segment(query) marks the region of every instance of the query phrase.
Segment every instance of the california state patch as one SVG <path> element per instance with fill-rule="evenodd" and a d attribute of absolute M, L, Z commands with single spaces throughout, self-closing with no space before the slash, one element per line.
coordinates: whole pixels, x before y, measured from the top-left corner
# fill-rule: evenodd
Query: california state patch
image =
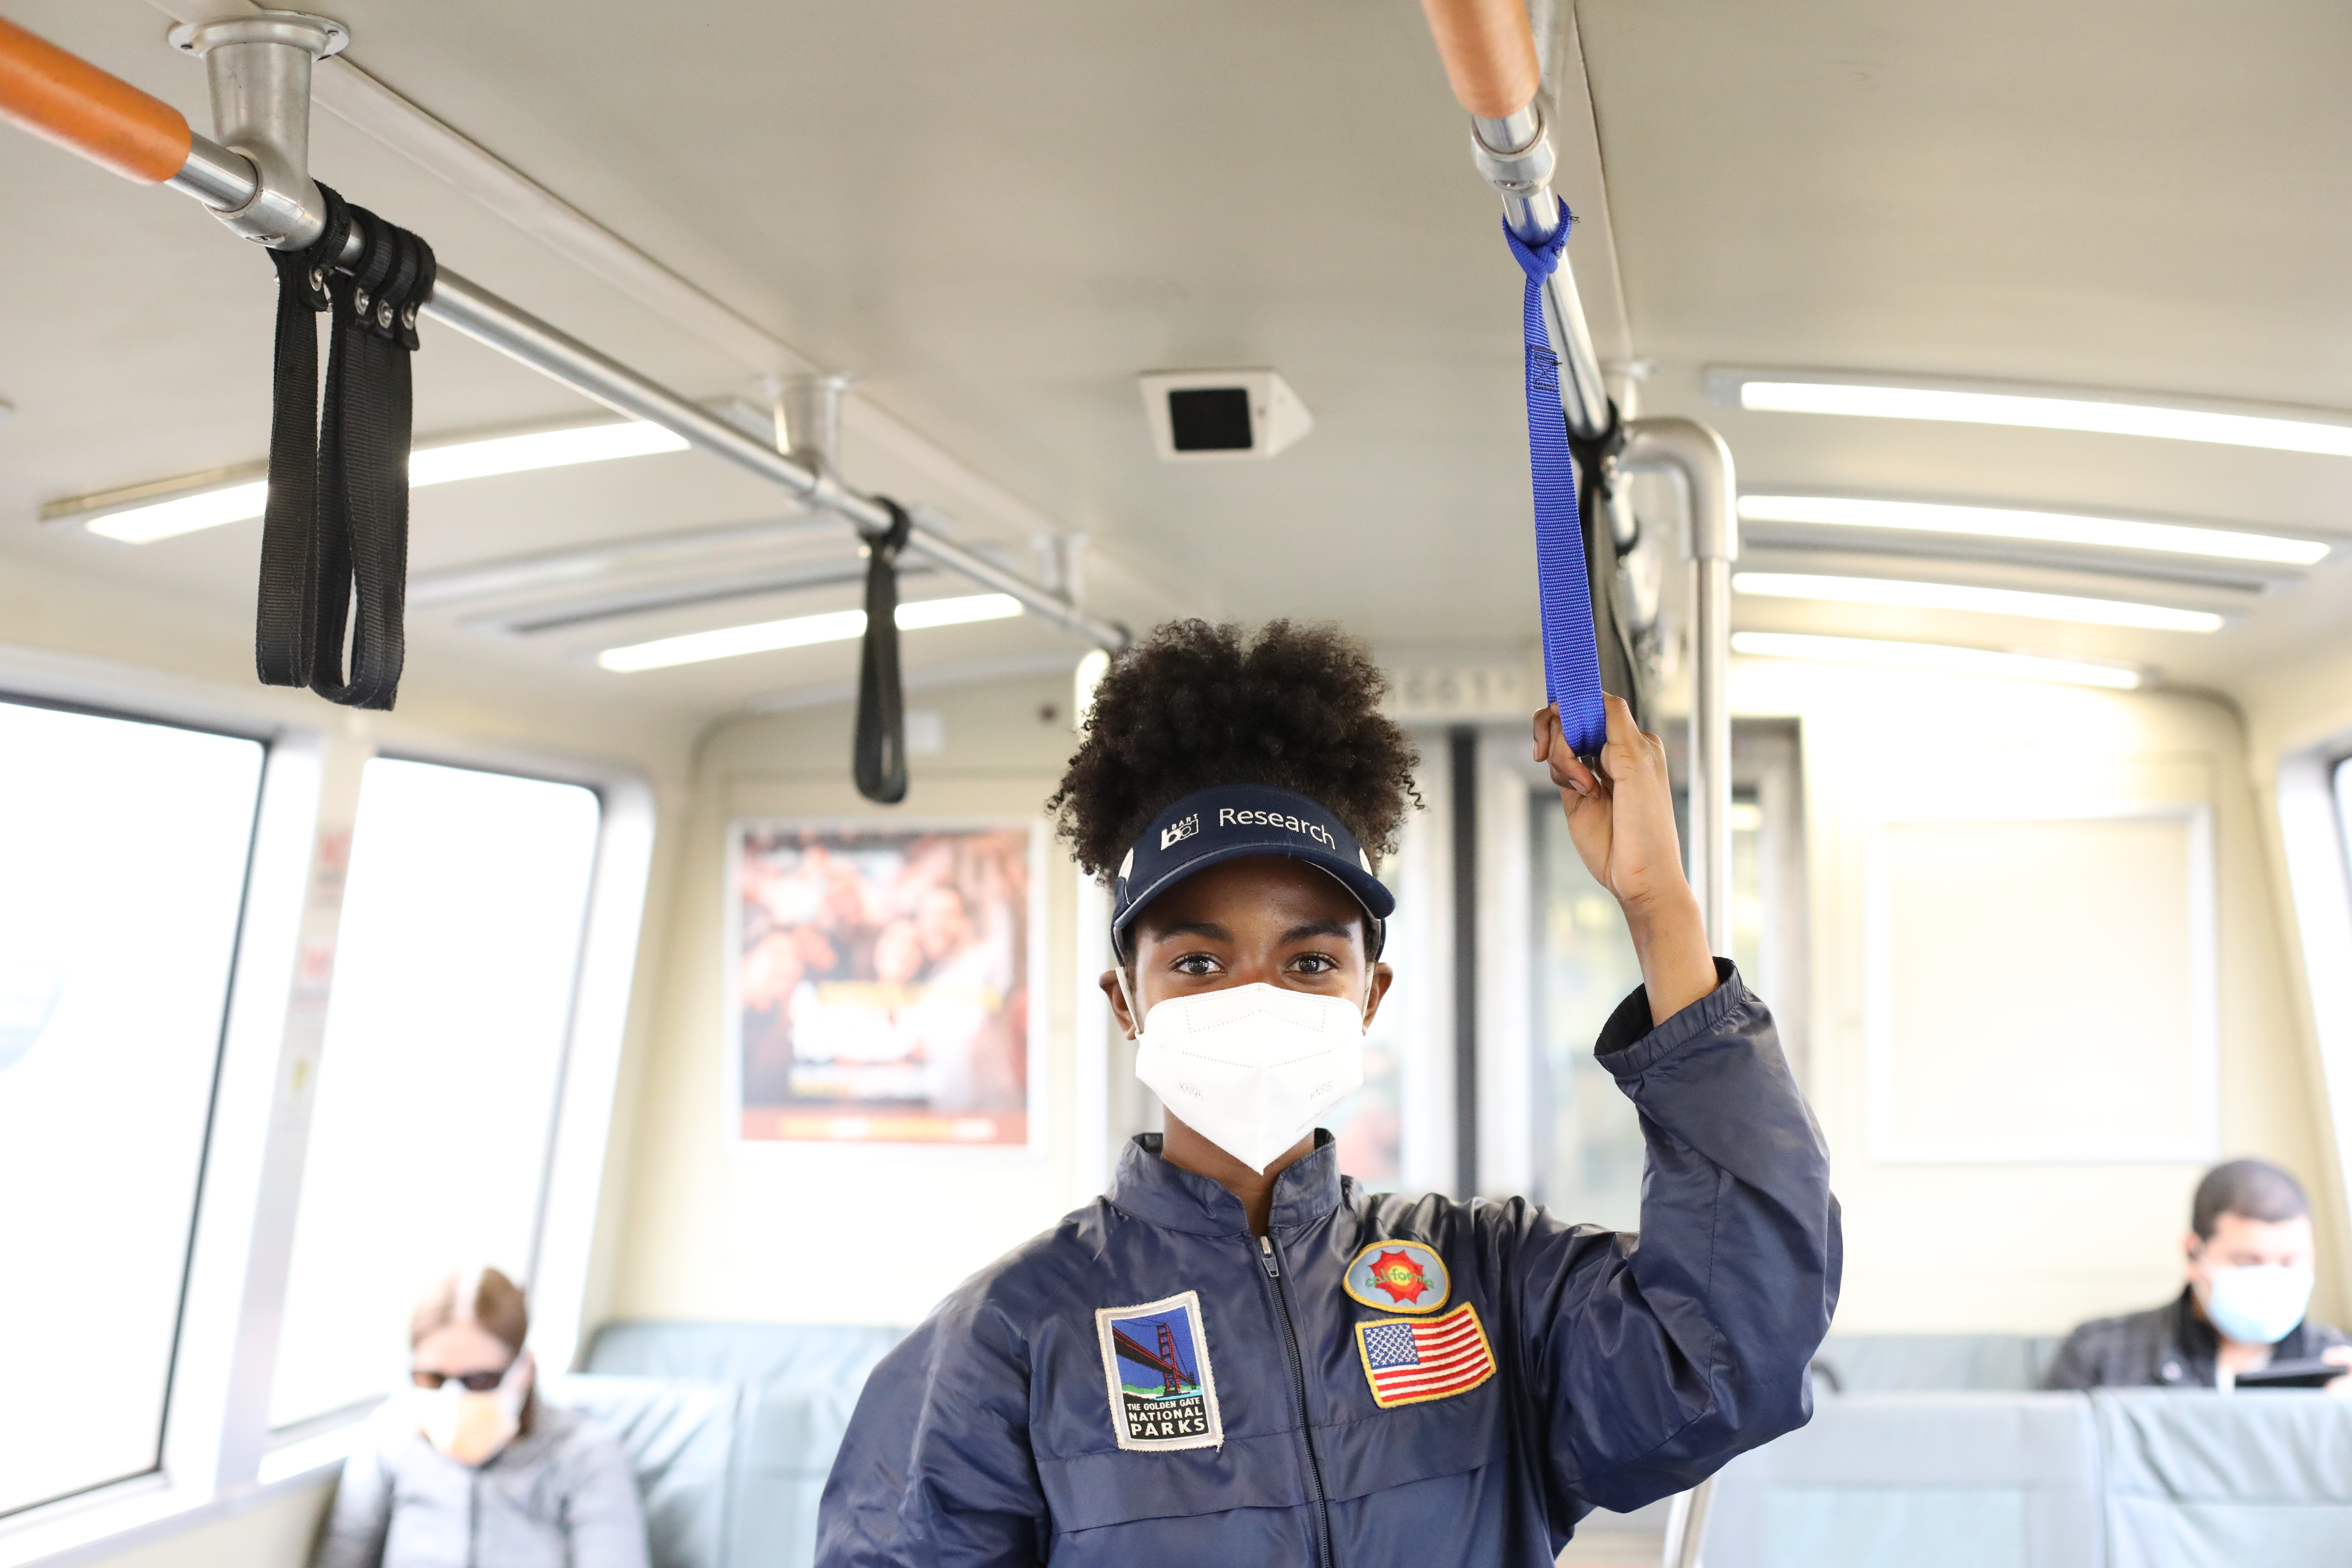
<path fill-rule="evenodd" d="M 1197 1292 L 1188 1291 L 1152 1303 L 1097 1310 L 1097 1318 L 1113 1430 L 1120 1449 L 1163 1451 L 1222 1446 L 1223 1429 L 1212 1364 Z"/>
<path fill-rule="evenodd" d="M 1412 1314 L 1433 1313 L 1444 1305 L 1450 1294 L 1450 1275 L 1435 1249 L 1421 1242 L 1391 1239 L 1375 1242 L 1360 1250 L 1343 1275 L 1343 1291 L 1355 1301 L 1381 1310 Z"/>

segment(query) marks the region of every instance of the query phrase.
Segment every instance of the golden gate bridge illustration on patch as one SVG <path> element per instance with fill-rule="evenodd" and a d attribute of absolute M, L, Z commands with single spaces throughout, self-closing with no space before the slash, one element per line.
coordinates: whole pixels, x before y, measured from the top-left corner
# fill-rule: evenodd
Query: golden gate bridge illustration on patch
<path fill-rule="evenodd" d="M 1115 1435 L 1122 1448 L 1151 1450 L 1217 1446 L 1222 1440 L 1222 1425 L 1196 1292 L 1133 1307 L 1101 1309 L 1097 1314 Z"/>

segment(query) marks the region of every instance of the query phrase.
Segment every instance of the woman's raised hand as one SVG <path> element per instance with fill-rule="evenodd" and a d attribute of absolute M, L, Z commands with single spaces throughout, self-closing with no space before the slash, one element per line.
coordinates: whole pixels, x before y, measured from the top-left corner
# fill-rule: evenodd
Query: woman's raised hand
<path fill-rule="evenodd" d="M 1555 708 L 1548 706 L 1535 714 L 1535 760 L 1545 763 L 1561 798 L 1572 838 L 1586 868 L 1629 911 L 1650 909 L 1662 901 L 1693 897 L 1683 869 L 1665 752 L 1659 737 L 1638 730 L 1624 700 L 1605 695 L 1607 734 L 1597 774 L 1568 748 Z"/>

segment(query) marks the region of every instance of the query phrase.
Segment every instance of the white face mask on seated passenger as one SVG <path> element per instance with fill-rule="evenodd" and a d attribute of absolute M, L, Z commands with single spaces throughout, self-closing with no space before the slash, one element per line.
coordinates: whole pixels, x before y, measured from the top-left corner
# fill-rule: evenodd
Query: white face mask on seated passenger
<path fill-rule="evenodd" d="M 1360 1004 L 1349 998 L 1299 992 L 1257 983 L 1159 1001 L 1150 1011 L 1139 1036 L 1137 1074 L 1181 1121 L 1254 1170 L 1261 1172 L 1310 1131 L 1327 1108 L 1361 1086 L 1364 1019 Z"/>
<path fill-rule="evenodd" d="M 520 1352 L 503 1374 L 486 1389 L 474 1387 L 486 1374 L 459 1377 L 423 1372 L 413 1373 L 416 1424 L 421 1434 L 446 1457 L 469 1467 L 483 1465 L 514 1440 L 520 1431 L 521 1415 L 530 1395 L 535 1365 L 528 1349 Z"/>

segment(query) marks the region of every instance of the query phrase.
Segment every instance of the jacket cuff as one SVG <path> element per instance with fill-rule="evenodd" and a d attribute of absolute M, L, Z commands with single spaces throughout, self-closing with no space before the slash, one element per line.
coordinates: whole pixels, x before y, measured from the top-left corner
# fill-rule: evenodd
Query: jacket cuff
<path fill-rule="evenodd" d="M 1730 959 L 1716 956 L 1717 988 L 1658 1025 L 1653 1018 L 1645 986 L 1636 986 L 1617 1007 L 1601 1031 L 1594 1053 L 1602 1065 L 1621 1079 L 1638 1074 L 1684 1043 L 1718 1032 L 1725 1019 L 1739 1007 L 1754 1001 Z"/>

